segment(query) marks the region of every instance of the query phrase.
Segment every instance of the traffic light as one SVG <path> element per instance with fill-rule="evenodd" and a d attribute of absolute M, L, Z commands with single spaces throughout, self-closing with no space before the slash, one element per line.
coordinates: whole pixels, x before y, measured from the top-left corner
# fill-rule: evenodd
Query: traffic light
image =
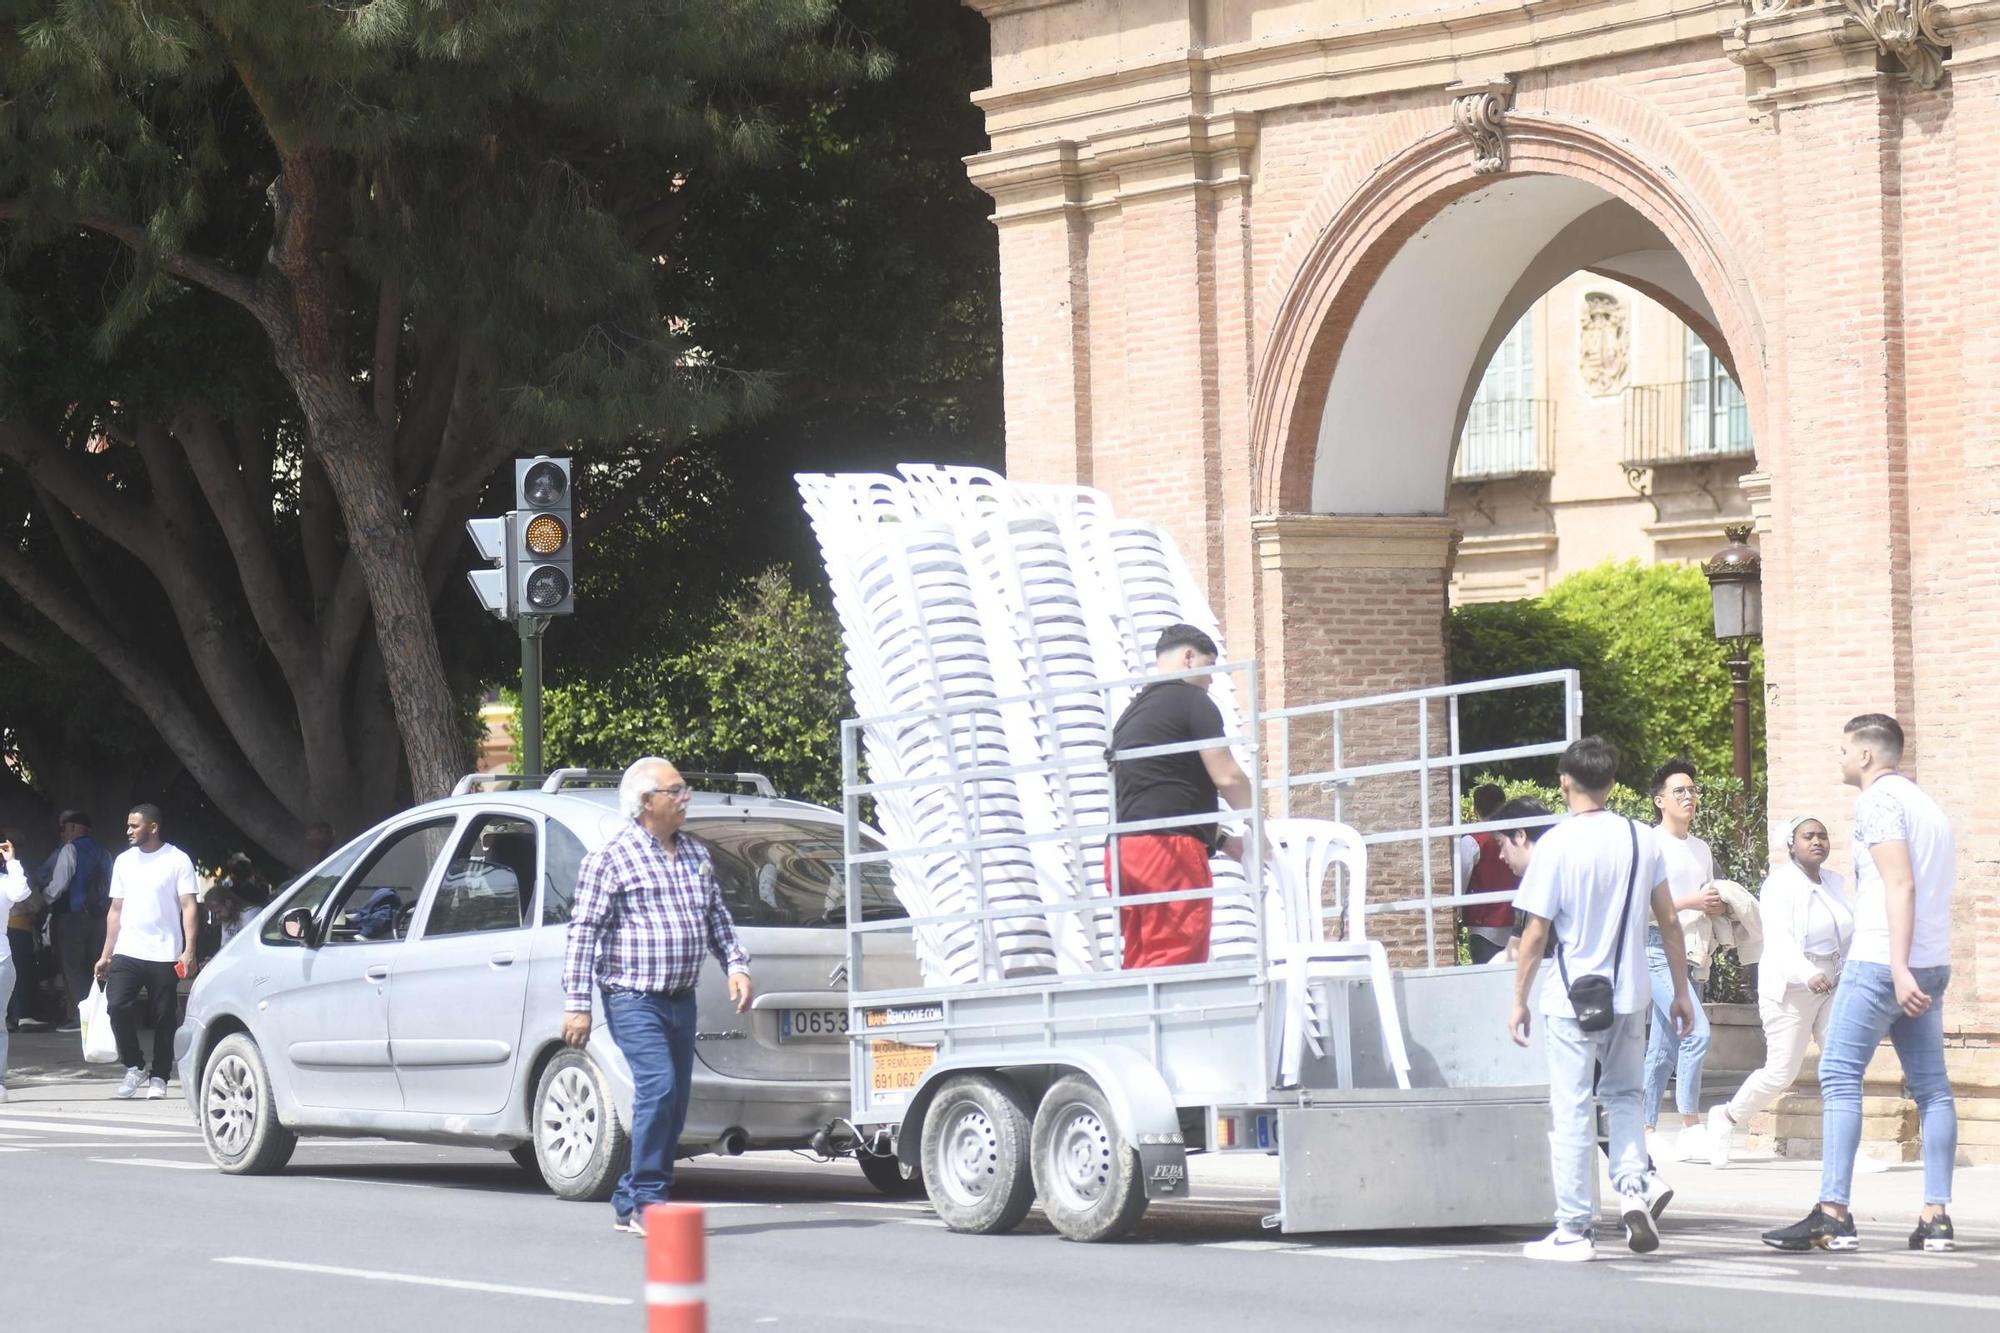
<path fill-rule="evenodd" d="M 564 615 L 574 610 L 571 459 L 543 457 L 515 460 L 517 505 L 514 517 L 514 613 L 518 615 Z"/>
<path fill-rule="evenodd" d="M 484 608 L 501 620 L 513 620 L 517 614 L 515 591 L 518 579 L 516 554 L 517 546 L 512 534 L 515 516 L 509 514 L 498 517 L 470 519 L 467 528 L 481 559 L 493 564 L 495 568 L 471 570 L 467 575 Z"/>

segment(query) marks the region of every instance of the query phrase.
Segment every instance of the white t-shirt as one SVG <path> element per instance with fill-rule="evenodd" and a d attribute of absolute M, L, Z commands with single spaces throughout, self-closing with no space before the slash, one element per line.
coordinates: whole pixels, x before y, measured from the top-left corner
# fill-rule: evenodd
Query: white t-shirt
<path fill-rule="evenodd" d="M 1550 828 L 1538 842 L 1514 904 L 1519 910 L 1550 920 L 1552 937 L 1547 954 L 1554 958 L 1556 939 L 1562 941 L 1564 965 L 1571 980 L 1590 974 L 1613 976 L 1614 949 L 1622 948 L 1613 1000 L 1614 1013 L 1639 1013 L 1650 1005 L 1650 986 L 1644 950 L 1645 928 L 1652 891 L 1665 877 L 1658 844 L 1644 829 L 1609 811 L 1571 816 Z M 1575 1018 L 1560 967 L 1543 967 L 1539 1009 L 1544 1015 Z M 1633 845 L 1640 859 L 1633 875 Z"/>
<path fill-rule="evenodd" d="M 1885 887 L 1869 848 L 1885 842 L 1906 842 L 1915 884 L 1915 920 L 1909 962 L 1911 968 L 1941 966 L 1949 963 L 1950 905 L 1956 878 L 1955 853 L 1951 823 L 1937 803 L 1906 777 L 1892 773 L 1876 779 L 1855 801 L 1852 859 L 1856 878 L 1855 927 L 1849 958 L 1887 966 L 1891 963 Z"/>
<path fill-rule="evenodd" d="M 1709 845 L 1701 838 L 1691 834 L 1684 838 L 1675 835 L 1663 826 L 1654 826 L 1651 830 L 1658 845 L 1671 895 L 1677 899 L 1693 894 L 1714 879 L 1713 858 Z M 1696 910 L 1682 912 L 1683 924 L 1702 914 Z"/>
<path fill-rule="evenodd" d="M 147 853 L 136 847 L 129 848 L 114 860 L 109 897 L 122 907 L 114 954 L 147 961 L 174 962 L 184 950 L 180 898 L 197 896 L 198 888 L 194 867 L 188 855 L 170 844 L 163 844 L 156 852 Z"/>
<path fill-rule="evenodd" d="M 1810 885 L 1803 912 L 1804 924 L 1801 944 L 1803 953 L 1823 957 L 1841 953 L 1841 941 L 1852 929 L 1852 913 L 1843 898 L 1843 882 L 1837 873 L 1821 868 L 1821 884 Z"/>

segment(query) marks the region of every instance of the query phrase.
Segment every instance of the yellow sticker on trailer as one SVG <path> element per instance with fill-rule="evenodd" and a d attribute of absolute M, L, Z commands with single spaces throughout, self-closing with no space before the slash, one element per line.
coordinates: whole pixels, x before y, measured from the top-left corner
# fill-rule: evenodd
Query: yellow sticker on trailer
<path fill-rule="evenodd" d="M 914 1090 L 937 1058 L 937 1049 L 933 1046 L 907 1044 L 891 1040 L 875 1040 L 870 1042 L 871 1054 L 871 1089 L 877 1093 Z"/>

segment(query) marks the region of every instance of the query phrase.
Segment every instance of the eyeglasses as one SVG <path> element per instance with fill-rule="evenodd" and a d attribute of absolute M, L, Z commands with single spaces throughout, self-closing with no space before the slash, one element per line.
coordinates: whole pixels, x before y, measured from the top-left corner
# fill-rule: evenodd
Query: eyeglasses
<path fill-rule="evenodd" d="M 1668 788 L 1664 794 L 1668 796 L 1680 798 L 1691 798 L 1702 794 L 1699 786 L 1690 785 L 1678 787 Z"/>
<path fill-rule="evenodd" d="M 684 783 L 678 783 L 663 787 L 656 787 L 649 789 L 647 794 L 665 794 L 676 799 L 688 795 L 691 789 Z"/>

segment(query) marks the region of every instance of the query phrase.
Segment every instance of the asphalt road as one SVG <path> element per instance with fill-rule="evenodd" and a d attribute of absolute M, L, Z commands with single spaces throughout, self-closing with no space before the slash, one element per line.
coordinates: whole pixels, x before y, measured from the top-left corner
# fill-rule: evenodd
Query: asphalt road
<path fill-rule="evenodd" d="M 1612 1246 L 1591 1266 L 1550 1266 L 1520 1259 L 1521 1232 L 1317 1237 L 1280 1236 L 1259 1226 L 1276 1202 L 1263 1188 L 1194 1178 L 1201 1197 L 1152 1209 L 1135 1241 L 1090 1247 L 1061 1240 L 1036 1214 L 1014 1235 L 978 1238 L 947 1233 L 922 1203 L 884 1200 L 851 1167 L 774 1154 L 683 1165 L 680 1196 L 708 1207 L 711 1328 L 832 1330 L 1213 1329 L 1745 1329 L 1760 1333 L 1896 1320 L 1939 1333 L 2000 1327 L 2000 1237 L 1962 1233 L 1956 1256 L 1909 1254 L 1898 1230 L 1865 1230 L 1870 1249 L 1854 1256 L 1780 1256 L 1754 1239 L 1772 1219 L 1668 1214 L 1664 1249 L 1644 1259 Z M 204 1330 L 233 1326 L 299 1330 L 632 1330 L 643 1326 L 643 1241 L 611 1232 L 609 1207 L 560 1203 L 500 1153 L 357 1141 L 307 1140 L 282 1176 L 229 1179 L 210 1169 L 183 1102 L 54 1101 L 41 1088 L 0 1108 L 0 1240 L 11 1258 L 0 1326 L 10 1330 Z"/>

